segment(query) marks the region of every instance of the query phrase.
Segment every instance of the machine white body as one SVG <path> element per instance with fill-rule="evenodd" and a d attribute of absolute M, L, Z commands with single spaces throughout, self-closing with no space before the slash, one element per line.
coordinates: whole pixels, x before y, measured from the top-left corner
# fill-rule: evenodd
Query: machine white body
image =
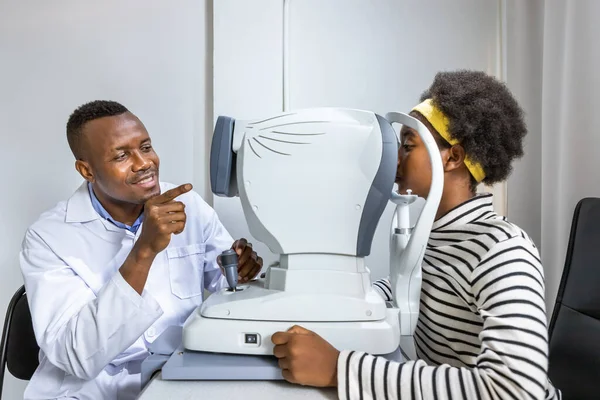
<path fill-rule="evenodd" d="M 271 334 L 298 324 L 315 331 L 337 347 L 366 351 L 373 354 L 390 354 L 398 348 L 400 337 L 399 307 L 389 307 L 372 287 L 370 275 L 363 258 L 369 253 L 376 226 L 392 191 L 396 169 L 398 141 L 389 121 L 371 112 L 351 109 L 319 108 L 296 111 L 261 120 L 239 121 L 221 116 L 217 123 L 211 151 L 211 182 L 214 193 L 226 196 L 239 196 L 251 234 L 281 256 L 279 264 L 268 269 L 265 279 L 242 286 L 242 291 L 231 292 L 224 289 L 210 296 L 186 322 L 183 333 L 183 346 L 190 350 L 245 354 L 272 354 Z M 408 123 L 416 126 L 421 123 L 406 115 Z M 398 291 L 398 280 L 392 275 L 392 281 Z M 414 249 L 424 249 L 426 239 Z"/>

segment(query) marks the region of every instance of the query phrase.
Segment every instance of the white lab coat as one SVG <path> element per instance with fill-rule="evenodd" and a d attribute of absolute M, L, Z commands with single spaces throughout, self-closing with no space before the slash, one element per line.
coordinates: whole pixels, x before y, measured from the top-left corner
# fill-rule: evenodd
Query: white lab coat
<path fill-rule="evenodd" d="M 147 346 L 168 326 L 181 325 L 203 300 L 203 287 L 213 292 L 227 284 L 216 262 L 217 254 L 232 246 L 233 240 L 219 220 L 214 210 L 192 191 L 178 197 L 186 206 L 187 223 L 183 233 L 173 236 L 168 247 L 156 257 L 141 296 L 126 282 L 118 271 L 143 229 L 143 223 L 135 235 L 103 219 L 93 208 L 85 182 L 69 200 L 44 213 L 27 231 L 23 242 L 20 260 L 37 341 L 40 346 L 40 364 L 25 391 L 25 399 L 75 398 L 80 399 L 131 399 L 140 393 L 140 363 L 148 354 Z M 176 186 L 161 182 L 163 192 Z"/>

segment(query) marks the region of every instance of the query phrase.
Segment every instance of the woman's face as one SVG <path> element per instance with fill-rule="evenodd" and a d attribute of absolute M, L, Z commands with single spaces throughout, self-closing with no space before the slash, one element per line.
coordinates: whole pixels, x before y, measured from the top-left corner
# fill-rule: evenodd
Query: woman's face
<path fill-rule="evenodd" d="M 404 194 L 409 190 L 414 194 L 427 199 L 431 183 L 431 165 L 428 152 L 423 142 L 416 131 L 408 127 L 403 126 L 400 132 L 400 138 L 401 142 L 398 155 L 398 161 L 396 177 L 396 181 L 399 193 Z M 421 120 L 429 130 L 440 147 L 440 141 L 443 140 L 431 126 L 426 119 L 414 112 L 409 115 Z M 447 151 L 447 149 L 442 149 L 441 152 Z"/>

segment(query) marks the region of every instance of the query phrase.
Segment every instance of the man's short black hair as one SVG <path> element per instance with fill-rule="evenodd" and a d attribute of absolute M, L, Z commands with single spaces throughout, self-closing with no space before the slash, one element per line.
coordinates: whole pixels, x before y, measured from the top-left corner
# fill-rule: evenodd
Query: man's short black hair
<path fill-rule="evenodd" d="M 441 72 L 437 74 L 431 86 L 421 95 L 421 102 L 429 98 L 449 119 L 449 134 L 460 143 L 471 160 L 480 163 L 485 173 L 484 183 L 490 185 L 504 180 L 512 173 L 512 161 L 523 156 L 523 139 L 527 132 L 523 111 L 509 90 L 503 83 L 491 76 L 479 71 L 460 70 L 451 72 Z M 471 180 L 473 188 L 477 185 L 474 179 Z"/>
<path fill-rule="evenodd" d="M 121 115 L 129 111 L 127 108 L 118 102 L 112 101 L 96 100 L 79 106 L 70 116 L 66 125 L 67 139 L 70 147 L 76 159 L 82 159 L 82 129 L 85 124 L 98 118 Z"/>

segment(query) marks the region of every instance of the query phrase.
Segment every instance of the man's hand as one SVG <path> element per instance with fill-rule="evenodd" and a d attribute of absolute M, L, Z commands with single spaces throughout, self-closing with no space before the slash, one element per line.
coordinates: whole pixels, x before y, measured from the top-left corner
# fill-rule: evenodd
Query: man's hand
<path fill-rule="evenodd" d="M 173 201 L 176 197 L 191 190 L 192 184 L 185 184 L 152 198 L 145 203 L 144 210 L 144 222 L 140 236 L 126 260 L 119 270 L 124 279 L 138 294 L 142 295 L 149 271 L 156 255 L 167 247 L 171 239 L 171 234 L 177 234 L 182 232 L 185 226 L 186 216 L 184 211 L 185 207 L 183 203 Z"/>
<path fill-rule="evenodd" d="M 144 210 L 144 221 L 141 234 L 136 244 L 138 248 L 148 251 L 154 256 L 163 250 L 169 245 L 172 234 L 178 234 L 184 231 L 186 221 L 185 206 L 182 202 L 174 201 L 174 199 L 192 189 L 192 184 L 184 184 L 163 193 L 150 199 L 145 203 Z"/>
<path fill-rule="evenodd" d="M 238 254 L 238 280 L 241 284 L 247 282 L 255 278 L 259 273 L 263 265 L 263 261 L 252 248 L 252 244 L 248 243 L 246 239 L 242 238 L 234 242 L 231 248 Z M 220 256 L 218 256 L 217 261 L 223 273 L 224 273 Z"/>
<path fill-rule="evenodd" d="M 286 332 L 278 332 L 272 335 L 272 341 L 275 345 L 273 353 L 279 360 L 279 366 L 282 370 L 282 374 L 285 380 L 292 383 L 320 387 L 337 387 L 337 363 L 340 352 L 325 340 L 315 333 L 299 326 L 294 326 Z"/>

